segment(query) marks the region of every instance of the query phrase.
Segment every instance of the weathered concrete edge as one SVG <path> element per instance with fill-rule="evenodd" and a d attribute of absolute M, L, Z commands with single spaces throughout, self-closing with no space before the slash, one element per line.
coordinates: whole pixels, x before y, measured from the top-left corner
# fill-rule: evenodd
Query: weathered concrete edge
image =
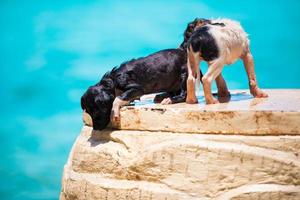
<path fill-rule="evenodd" d="M 108 196 L 108 191 L 111 189 L 118 190 L 121 192 L 116 196 L 122 196 L 122 192 L 125 197 L 123 190 L 131 191 L 137 189 L 143 191 L 149 192 L 150 196 L 156 193 L 164 194 L 169 196 L 171 195 L 175 195 L 181 199 L 185 199 L 194 200 L 205 199 L 202 197 L 200 198 L 192 196 L 181 191 L 176 190 L 169 188 L 165 185 L 157 183 L 152 183 L 141 181 L 122 180 L 105 178 L 98 174 L 80 173 L 74 171 L 70 168 L 66 168 L 64 172 L 64 180 L 66 184 L 64 186 L 68 190 L 68 181 L 73 181 L 85 183 L 82 187 L 84 188 L 85 192 L 89 192 L 88 187 L 105 189 L 106 197 Z M 275 184 L 269 183 L 271 184 L 256 184 L 244 185 L 237 188 L 234 188 L 222 194 L 214 199 L 221 200 L 228 200 L 241 195 L 255 193 L 278 192 L 291 194 L 292 193 L 297 194 L 295 195 L 300 196 L 300 186 L 290 185 L 285 185 Z M 64 195 L 68 193 L 68 191 L 62 191 L 61 194 L 60 199 L 64 199 Z M 72 192 L 72 187 L 70 189 Z"/>
<path fill-rule="evenodd" d="M 104 176 L 100 173 L 87 173 L 78 171 L 74 171 L 72 162 L 74 158 L 74 150 L 78 147 L 80 139 L 88 140 L 90 136 L 85 134 L 84 132 L 90 132 L 93 130 L 89 127 L 83 127 L 81 133 L 77 138 L 70 153 L 68 161 L 64 168 L 64 172 L 62 182 L 62 187 L 60 199 L 62 200 L 67 199 L 71 199 L 72 195 L 76 194 L 79 199 L 87 199 L 84 197 L 94 197 L 92 199 L 100 199 L 95 196 L 95 190 L 97 194 L 101 191 L 101 197 L 110 196 L 113 194 L 117 196 L 126 198 L 126 195 L 130 194 L 134 194 L 133 199 L 139 199 L 139 191 L 142 191 L 144 195 L 148 198 L 152 196 L 161 195 L 171 197 L 170 199 L 200 199 L 197 197 L 191 196 L 191 195 L 176 189 L 170 188 L 166 185 L 157 183 L 150 183 L 143 181 L 115 179 Z M 293 184 L 283 185 L 278 183 L 276 184 L 269 183 L 259 183 L 240 186 L 225 192 L 216 197 L 216 199 L 230 199 L 236 197 L 240 197 L 240 195 L 248 194 L 253 197 L 254 194 L 263 195 L 263 193 L 270 193 L 274 192 L 279 193 L 276 195 L 285 194 L 287 195 L 292 194 L 295 196 L 300 196 L 300 185 L 291 185 Z M 284 137 L 299 138 L 299 136 L 281 136 Z M 232 137 L 230 136 L 224 136 L 220 135 L 214 137 Z M 128 137 L 124 134 L 120 134 L 121 137 Z M 210 135 L 203 135 L 203 137 L 207 137 Z M 273 156 L 273 152 L 268 154 Z M 299 166 L 299 162 L 294 163 Z M 126 182 L 126 187 L 122 186 Z M 123 131 L 114 131 L 118 133 Z M 258 138 L 266 138 L 260 136 Z M 143 187 L 139 187 L 141 183 Z M 290 161 L 286 160 L 289 164 Z M 178 134 L 179 137 L 182 134 Z M 131 132 L 135 131 L 126 131 Z"/>
<path fill-rule="evenodd" d="M 134 106 L 126 106 L 121 109 L 121 120 L 119 124 L 110 125 L 110 127 L 126 130 L 157 131 L 184 133 L 218 134 L 235 135 L 300 135 L 300 90 L 285 90 L 269 90 L 270 97 L 266 99 L 246 99 L 242 101 L 232 101 L 217 105 L 188 105 L 184 103 L 170 105 L 150 104 L 146 101 L 153 100 L 153 95 L 146 95 L 141 98 L 145 104 Z M 84 124 L 91 125 L 91 119 L 84 113 Z M 237 94 L 240 91 L 232 91 Z"/>
<path fill-rule="evenodd" d="M 74 151 L 78 143 L 78 142 L 82 136 L 82 132 L 84 131 L 85 127 L 84 125 L 83 127 L 80 132 L 80 133 L 77 137 L 73 144 L 70 152 L 66 163 L 63 168 L 63 172 L 61 180 L 61 185 L 60 198 L 59 198 L 60 200 L 64 199 L 63 195 L 65 194 L 67 189 L 66 187 L 65 180 L 67 180 L 69 177 L 69 172 L 68 174 L 69 169 L 72 169 L 72 161 L 74 153 Z"/>
<path fill-rule="evenodd" d="M 120 123 L 111 126 L 118 129 L 131 130 L 164 131 L 182 133 L 220 134 L 230 134 L 253 135 L 300 135 L 300 112 L 286 111 L 225 111 L 211 111 L 203 110 L 197 111 L 181 109 L 167 109 L 140 107 L 124 107 L 122 110 Z"/>

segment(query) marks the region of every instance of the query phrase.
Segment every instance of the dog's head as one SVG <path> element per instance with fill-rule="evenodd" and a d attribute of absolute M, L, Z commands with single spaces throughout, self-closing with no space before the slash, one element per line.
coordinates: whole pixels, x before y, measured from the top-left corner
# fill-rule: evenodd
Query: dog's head
<path fill-rule="evenodd" d="M 81 98 L 81 105 L 82 109 L 90 115 L 92 119 L 93 127 L 96 130 L 101 130 L 105 128 L 109 123 L 110 121 L 110 117 L 114 96 L 110 91 L 105 90 L 102 86 L 96 85 L 97 86 L 92 86 L 88 88 L 88 89 Z"/>
<path fill-rule="evenodd" d="M 192 21 L 193 22 L 188 23 L 188 24 L 184 32 L 184 40 L 180 46 L 180 47 L 185 49 L 186 47 L 187 49 L 187 42 L 191 36 L 194 31 L 198 28 L 210 23 L 211 23 L 211 21 L 203 18 L 197 18 Z"/>

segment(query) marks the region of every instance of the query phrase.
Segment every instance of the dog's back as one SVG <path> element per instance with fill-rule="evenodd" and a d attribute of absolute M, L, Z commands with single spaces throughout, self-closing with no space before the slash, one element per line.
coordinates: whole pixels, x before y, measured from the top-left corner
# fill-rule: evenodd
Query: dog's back
<path fill-rule="evenodd" d="M 180 88 L 180 78 L 182 70 L 186 70 L 186 52 L 181 49 L 167 49 L 155 53 L 143 58 L 136 59 L 123 63 L 117 71 L 115 75 L 115 81 L 116 89 L 125 90 L 128 85 L 133 84 L 140 85 L 143 89 L 145 94 L 151 93 L 162 92 L 162 91 L 167 92 L 181 89 Z"/>
<path fill-rule="evenodd" d="M 247 33 L 246 33 L 242 27 L 239 22 L 233 20 L 225 19 L 216 19 L 211 21 L 213 22 L 211 23 L 222 23 L 226 26 L 221 26 L 207 25 L 210 26 L 210 32 L 214 37 L 215 38 L 218 45 L 219 46 L 220 54 L 226 57 L 226 64 L 231 64 L 235 62 L 247 49 L 249 45 L 249 41 Z"/>
<path fill-rule="evenodd" d="M 188 43 L 191 44 L 195 52 L 197 51 L 201 53 L 202 58 L 207 61 L 211 61 L 221 56 L 225 59 L 225 64 L 231 64 L 237 60 L 247 49 L 249 45 L 249 40 L 246 33 L 241 26 L 239 22 L 227 19 L 214 19 L 204 26 L 195 31 L 192 35 Z"/>

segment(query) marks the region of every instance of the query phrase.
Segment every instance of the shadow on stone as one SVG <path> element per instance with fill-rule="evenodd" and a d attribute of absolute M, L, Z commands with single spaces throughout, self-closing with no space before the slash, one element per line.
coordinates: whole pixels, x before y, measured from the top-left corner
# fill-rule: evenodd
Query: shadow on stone
<path fill-rule="evenodd" d="M 253 96 L 245 92 L 239 92 L 241 93 L 231 94 L 229 96 L 223 97 L 219 97 L 217 93 L 213 93 L 213 96 L 218 99 L 219 102 L 222 103 L 228 103 L 230 101 L 241 101 L 251 99 L 253 98 Z M 198 96 L 198 100 L 205 102 L 203 101 L 205 101 L 204 97 L 200 96 L 199 98 Z"/>
<path fill-rule="evenodd" d="M 120 140 L 119 138 L 115 138 L 111 136 L 111 134 L 115 129 L 110 128 L 106 128 L 106 129 L 100 131 L 98 130 L 92 130 L 92 132 L 91 136 L 88 140 L 89 143 L 90 141 L 90 146 L 92 147 L 96 147 L 96 146 L 110 142 L 115 142 L 125 146 L 126 149 L 129 149 L 127 145 L 126 145 L 124 141 Z"/>
<path fill-rule="evenodd" d="M 240 92 L 242 93 L 231 94 L 228 101 L 225 102 L 232 101 L 241 101 L 251 99 L 253 98 L 253 96 L 245 92 Z"/>
<path fill-rule="evenodd" d="M 218 97 L 218 101 L 221 103 L 226 103 L 230 101 L 231 99 L 231 95 L 224 97 Z"/>
<path fill-rule="evenodd" d="M 110 141 L 112 141 L 111 135 L 110 134 L 112 133 L 113 129 L 105 129 L 100 131 L 98 130 L 92 130 L 92 132 L 91 136 L 88 140 L 90 143 L 92 148 L 93 147 L 98 146 L 98 145 L 106 143 Z"/>

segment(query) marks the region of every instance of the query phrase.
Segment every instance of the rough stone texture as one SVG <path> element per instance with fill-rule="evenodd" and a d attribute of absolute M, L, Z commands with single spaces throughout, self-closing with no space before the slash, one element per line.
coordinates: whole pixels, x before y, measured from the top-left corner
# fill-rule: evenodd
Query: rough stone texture
<path fill-rule="evenodd" d="M 236 131 L 232 134 L 220 135 L 218 131 L 213 134 L 191 134 L 182 130 L 176 132 L 172 129 L 160 131 L 132 130 L 119 130 L 107 129 L 103 131 L 93 131 L 89 126 L 84 126 L 71 151 L 67 164 L 65 165 L 60 199 L 64 200 L 75 199 L 109 199 L 143 200 L 160 199 L 164 200 L 203 199 L 300 199 L 300 135 L 291 135 L 300 133 L 299 128 L 295 122 L 299 121 L 299 117 L 293 121 L 295 131 L 288 135 L 275 131 L 277 133 L 265 132 L 272 135 L 257 135 L 259 127 L 243 135 Z M 281 112 L 280 118 L 285 119 L 285 113 L 293 113 L 294 117 L 299 115 L 299 90 L 290 90 L 288 94 L 294 95 L 295 104 L 289 105 L 283 110 L 282 104 L 269 102 L 273 107 L 267 112 Z M 184 103 L 175 107 L 162 106 L 167 114 L 172 109 L 174 124 L 190 123 L 189 119 L 181 115 L 182 110 L 190 110 L 199 115 L 193 104 L 190 109 Z M 146 114 L 146 104 L 132 108 L 122 108 L 122 119 L 126 119 L 125 114 L 132 115 L 143 110 Z M 203 105 L 199 104 L 199 113 L 205 113 Z M 166 115 L 162 114 L 160 118 L 154 117 L 150 119 L 159 121 Z M 150 105 L 147 110 L 156 114 L 156 111 L 151 111 L 152 107 L 161 107 Z M 234 110 L 234 106 L 230 102 L 226 108 Z M 222 123 L 227 123 L 229 117 L 224 119 Z M 290 124 L 286 124 L 286 129 L 290 130 Z M 285 94 L 285 98 L 290 100 L 290 96 Z M 175 110 L 183 108 L 180 112 Z M 216 119 L 208 118 L 208 121 Z M 175 120 L 181 119 L 180 123 Z M 143 125 L 136 125 L 143 128 Z M 273 95 L 277 91 L 272 91 Z M 272 122 L 267 122 L 273 126 Z M 216 128 L 220 124 L 215 124 Z M 283 128 L 283 124 L 279 125 Z"/>
<path fill-rule="evenodd" d="M 143 104 L 139 106 L 129 106 L 123 107 L 120 123 L 113 126 L 119 129 L 136 130 L 165 131 L 188 133 L 198 133 L 241 134 L 271 134 L 275 135 L 284 133 L 289 134 L 300 134 L 300 90 L 265 90 L 269 94 L 269 98 L 261 99 L 254 98 L 244 91 L 232 91 L 231 99 L 229 103 L 224 103 L 212 105 L 204 105 L 203 98 L 199 98 L 200 103 L 192 105 L 183 103 L 171 105 L 149 104 Z"/>

